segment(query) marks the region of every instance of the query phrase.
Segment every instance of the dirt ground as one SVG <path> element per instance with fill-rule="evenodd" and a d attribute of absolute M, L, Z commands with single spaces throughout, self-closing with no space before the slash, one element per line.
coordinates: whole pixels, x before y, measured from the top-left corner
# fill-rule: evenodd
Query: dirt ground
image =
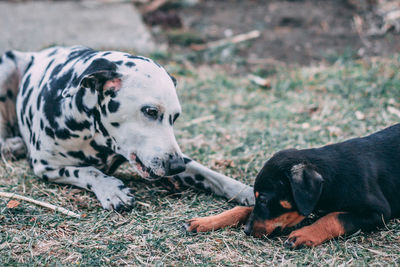
<path fill-rule="evenodd" d="M 180 8 L 175 10 L 180 18 L 183 28 L 199 35 L 201 39 L 207 42 L 220 39 L 258 29 L 261 33 L 260 37 L 246 44 L 236 46 L 234 54 L 240 56 L 246 60 L 246 64 L 264 64 L 297 63 L 304 65 L 334 59 L 339 55 L 345 54 L 352 57 L 379 56 L 387 56 L 400 51 L 400 35 L 390 31 L 385 34 L 371 34 L 372 29 L 382 27 L 383 21 L 373 12 L 372 7 L 362 3 L 356 6 L 356 0 L 309 0 L 273 1 L 253 0 L 249 1 L 231 0 L 226 1 L 210 0 L 203 0 L 194 5 Z M 159 42 L 165 41 L 168 31 L 156 29 L 155 35 Z M 182 52 L 183 47 L 175 45 L 170 43 L 172 52 Z M 357 31 L 355 24 L 357 18 L 361 19 L 361 31 Z M 232 53 L 222 50 L 222 57 L 229 57 Z M 190 52 L 190 47 L 185 49 Z"/>

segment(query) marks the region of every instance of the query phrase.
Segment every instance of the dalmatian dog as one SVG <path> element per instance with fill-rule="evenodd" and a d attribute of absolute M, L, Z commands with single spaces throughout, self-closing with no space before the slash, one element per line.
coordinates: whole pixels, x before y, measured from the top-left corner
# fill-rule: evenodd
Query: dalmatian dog
<path fill-rule="evenodd" d="M 192 187 L 196 189 L 210 191 L 216 194 L 246 205 L 254 205 L 253 188 L 211 170 L 183 155 L 174 136 L 173 125 L 181 112 L 181 108 L 175 89 L 176 81 L 166 70 L 151 59 L 115 51 L 95 51 L 85 46 L 49 48 L 39 52 L 29 52 L 7 51 L 0 59 L 0 141 L 2 157 L 19 158 L 26 156 L 36 175 L 48 181 L 72 185 L 92 191 L 105 209 L 118 211 L 131 209 L 134 204 L 134 196 L 131 190 L 111 174 L 124 162 L 128 161 L 137 173 L 144 178 L 167 179 L 172 185 Z"/>

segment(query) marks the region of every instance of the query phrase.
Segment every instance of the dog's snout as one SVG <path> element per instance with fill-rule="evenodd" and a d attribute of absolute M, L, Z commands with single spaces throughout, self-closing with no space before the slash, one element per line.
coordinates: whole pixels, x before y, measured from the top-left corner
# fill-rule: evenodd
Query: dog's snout
<path fill-rule="evenodd" d="M 174 175 L 179 173 L 185 171 L 186 167 L 185 163 L 182 157 L 175 156 L 170 158 L 166 165 L 166 176 Z"/>
<path fill-rule="evenodd" d="M 250 236 L 252 233 L 252 225 L 248 224 L 246 224 L 244 230 L 245 234 L 248 236 Z"/>
<path fill-rule="evenodd" d="M 252 213 L 248 219 L 244 229 L 245 234 L 248 236 L 250 236 L 252 234 L 253 230 L 252 228 L 253 228 L 254 217 L 254 213 Z"/>

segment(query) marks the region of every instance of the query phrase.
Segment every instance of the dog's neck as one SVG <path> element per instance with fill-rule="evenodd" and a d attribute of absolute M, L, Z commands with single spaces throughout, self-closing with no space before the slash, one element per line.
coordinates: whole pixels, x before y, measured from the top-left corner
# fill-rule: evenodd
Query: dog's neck
<path fill-rule="evenodd" d="M 101 102 L 102 98 L 97 91 L 95 91 L 85 88 L 80 88 L 77 93 L 69 97 L 64 98 L 62 105 L 62 113 L 68 118 L 73 118 L 77 123 L 82 125 L 84 124 L 90 126 L 80 129 L 71 129 L 74 134 L 81 136 L 83 140 L 90 140 L 95 139 L 95 141 L 101 145 L 108 146 L 107 141 L 108 134 L 101 122 Z"/>

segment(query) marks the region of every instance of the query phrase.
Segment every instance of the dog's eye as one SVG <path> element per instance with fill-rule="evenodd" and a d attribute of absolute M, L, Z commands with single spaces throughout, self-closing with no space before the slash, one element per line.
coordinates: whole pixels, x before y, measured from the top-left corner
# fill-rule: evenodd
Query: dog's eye
<path fill-rule="evenodd" d="M 157 120 L 156 119 L 158 118 L 158 114 L 159 112 L 157 108 L 150 106 L 143 106 L 141 110 L 144 114 L 146 116 L 151 119 Z"/>

